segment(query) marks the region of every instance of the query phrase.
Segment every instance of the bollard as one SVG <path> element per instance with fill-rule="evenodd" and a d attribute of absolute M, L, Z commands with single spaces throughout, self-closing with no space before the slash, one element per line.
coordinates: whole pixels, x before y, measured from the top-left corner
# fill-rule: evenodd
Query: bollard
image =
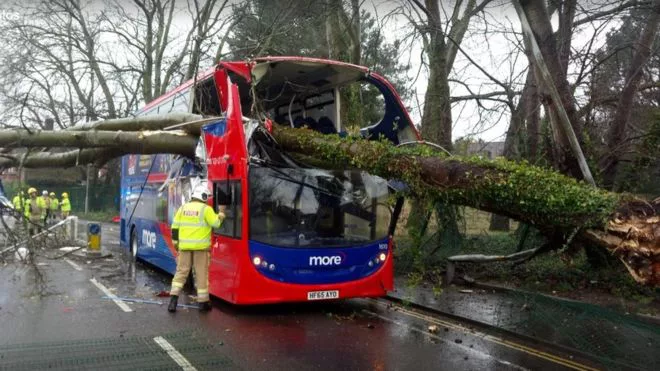
<path fill-rule="evenodd" d="M 98 223 L 88 223 L 87 230 L 87 254 L 101 254 L 101 225 Z"/>
<path fill-rule="evenodd" d="M 66 221 L 65 230 L 65 235 L 68 240 L 72 241 L 76 241 L 78 238 L 78 217 L 76 216 L 69 216 L 64 220 Z"/>

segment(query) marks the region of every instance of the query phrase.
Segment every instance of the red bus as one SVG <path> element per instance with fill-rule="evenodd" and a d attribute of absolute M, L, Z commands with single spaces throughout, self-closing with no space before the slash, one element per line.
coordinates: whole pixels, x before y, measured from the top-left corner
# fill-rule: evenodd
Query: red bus
<path fill-rule="evenodd" d="M 375 139 L 384 137 L 396 144 L 420 139 L 397 92 L 386 79 L 364 67 L 335 61 L 298 57 L 266 57 L 244 62 L 223 62 L 147 105 L 137 115 L 185 112 L 222 118 L 202 127 L 196 158 L 178 158 L 172 155 L 127 155 L 122 160 L 121 204 L 120 209 L 121 242 L 134 256 L 173 274 L 176 253 L 171 241 L 170 225 L 175 211 L 190 195 L 191 189 L 201 183 L 209 187 L 213 196 L 208 202 L 215 208 L 223 205 L 227 217 L 221 228 L 214 231 L 211 248 L 210 293 L 233 304 L 251 304 L 382 296 L 393 289 L 392 234 L 402 203 L 400 198 L 394 206 L 389 202 L 392 182 L 357 170 L 325 170 L 309 166 L 282 150 L 269 132 L 268 125 L 304 126 L 328 135 L 346 135 L 348 124 L 343 122 L 342 90 L 354 86 L 362 94 L 377 94 L 371 101 L 372 124 L 352 134 Z"/>

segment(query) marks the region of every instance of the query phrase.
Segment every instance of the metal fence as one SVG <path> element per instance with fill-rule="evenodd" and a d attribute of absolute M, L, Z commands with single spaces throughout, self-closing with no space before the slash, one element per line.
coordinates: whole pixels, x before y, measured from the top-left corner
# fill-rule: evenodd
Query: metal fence
<path fill-rule="evenodd" d="M 118 211 L 119 207 L 120 191 L 118 186 L 97 185 L 89 187 L 89 197 L 88 212 Z M 32 183 L 28 185 L 37 189 L 40 195 L 43 190 L 56 193 L 58 200 L 61 200 L 61 194 L 67 191 L 70 199 L 73 213 L 81 213 L 85 211 L 85 201 L 87 189 L 82 185 L 66 186 L 68 185 L 54 185 L 46 183 L 38 184 Z M 10 200 L 15 196 L 18 189 L 18 184 L 5 185 L 7 196 Z M 25 184 L 23 188 L 28 187 Z"/>

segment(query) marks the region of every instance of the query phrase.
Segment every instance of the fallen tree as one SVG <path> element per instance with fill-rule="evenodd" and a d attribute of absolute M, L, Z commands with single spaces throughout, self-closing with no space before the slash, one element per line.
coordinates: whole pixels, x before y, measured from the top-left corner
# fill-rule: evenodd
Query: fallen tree
<path fill-rule="evenodd" d="M 552 171 L 523 163 L 517 163 L 501 159 L 490 161 L 477 158 L 457 158 L 426 148 L 395 147 L 388 142 L 324 135 L 310 130 L 275 127 L 273 135 L 283 149 L 317 166 L 327 168 L 358 168 L 386 178 L 404 181 L 409 187 L 411 196 L 471 207 L 507 216 L 535 226 L 549 238 L 548 246 L 559 248 L 571 243 L 588 243 L 607 250 L 622 261 L 636 281 L 643 284 L 660 286 L 660 198 L 648 202 L 630 195 L 611 193 Z M 193 143 L 202 123 L 212 121 L 195 115 L 184 115 L 187 122 L 172 123 L 168 116 L 157 116 L 135 120 L 126 119 L 95 123 L 58 133 L 64 137 L 86 138 L 86 142 L 77 142 L 73 139 L 61 139 L 80 146 L 95 142 L 89 138 L 95 135 L 105 136 L 108 129 L 134 132 L 129 134 L 122 132 L 123 143 L 102 148 L 94 148 L 58 154 L 51 166 L 71 166 L 88 162 L 96 162 L 127 153 L 176 153 L 192 157 L 194 153 Z M 49 154 L 41 152 L 25 154 L 20 161 L 26 166 L 48 166 Z M 37 132 L 21 136 L 21 146 L 38 147 L 45 145 Z M 164 146 L 147 142 L 158 137 L 163 137 Z M 144 132 L 141 130 L 164 130 L 168 129 L 181 130 L 177 132 Z M 16 162 L 0 160 L 0 166 L 15 166 Z M 89 131 L 88 138 L 81 134 L 81 130 Z M 0 131 L 0 146 L 4 135 L 6 131 Z"/>

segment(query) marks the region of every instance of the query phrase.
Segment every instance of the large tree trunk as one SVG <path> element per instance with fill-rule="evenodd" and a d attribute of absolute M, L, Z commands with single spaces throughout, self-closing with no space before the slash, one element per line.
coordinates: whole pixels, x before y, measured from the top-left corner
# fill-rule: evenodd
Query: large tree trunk
<path fill-rule="evenodd" d="M 553 31 L 550 18 L 544 0 L 518 0 L 520 5 L 516 4 L 524 29 L 528 23 L 535 41 L 538 45 L 539 55 L 532 50 L 532 54 L 538 63 L 537 69 L 538 73 L 537 82 L 545 82 L 541 97 L 552 124 L 554 142 L 553 153 L 555 164 L 562 173 L 570 175 L 578 179 L 584 179 L 593 183 L 591 175 L 579 145 L 582 135 L 582 123 L 578 116 L 573 96 L 562 61 L 562 51 L 566 54 L 570 46 L 570 42 L 565 42 L 558 46 L 556 35 Z M 563 17 L 572 16 L 574 10 L 567 9 Z M 564 24 L 573 22 L 564 21 Z"/>
<path fill-rule="evenodd" d="M 273 135 L 283 149 L 293 154 L 298 154 L 314 161 L 317 166 L 329 168 L 358 168 L 388 179 L 397 179 L 408 183 L 412 197 L 439 200 L 456 205 L 464 205 L 506 216 L 534 226 L 558 242 L 555 248 L 560 248 L 566 240 L 557 239 L 557 236 L 574 236 L 577 240 L 605 249 L 620 259 L 628 268 L 637 281 L 645 284 L 660 285 L 660 199 L 649 202 L 599 189 L 554 172 L 529 165 L 503 160 L 491 161 L 451 157 L 408 148 L 398 148 L 386 142 L 346 139 L 309 130 L 275 127 Z M 117 143 L 117 147 L 93 148 L 53 155 L 45 152 L 26 156 L 22 163 L 51 168 L 54 164 L 94 163 L 127 153 L 167 153 L 176 148 L 183 149 L 178 153 L 191 157 L 195 154 L 193 143 L 198 136 L 167 133 L 167 146 L 159 147 L 155 144 L 126 147 L 124 143 Z M 126 120 L 122 123 L 125 129 L 146 128 L 160 128 L 171 125 L 171 121 L 163 124 L 162 117 Z M 136 131 L 127 136 L 130 140 L 144 143 L 150 137 Z M 63 131 L 63 135 L 76 136 L 80 133 Z M 91 130 L 88 135 L 93 136 L 105 132 Z M 198 124 L 180 126 L 193 130 Z M 17 164 L 15 159 L 5 163 L 4 166 Z M 6 133 L 14 130 L 0 131 L 0 138 Z M 26 137 L 22 145 L 30 145 Z M 101 123 L 89 126 L 102 127 Z"/>
<path fill-rule="evenodd" d="M 440 19 L 439 0 L 426 0 L 425 4 L 428 11 L 427 24 L 429 31 L 429 42 L 426 53 L 428 57 L 429 69 L 428 83 L 425 95 L 423 113 L 421 123 L 423 139 L 439 144 L 450 152 L 452 148 L 452 117 L 448 76 L 449 72 L 447 46 Z"/>
<path fill-rule="evenodd" d="M 288 151 L 304 154 L 313 153 L 317 165 L 324 164 L 328 167 L 344 167 L 350 164 L 355 167 L 386 178 L 402 180 L 408 184 L 414 197 L 428 197 L 459 205 L 464 205 L 510 217 L 531 225 L 560 242 L 559 235 L 569 236 L 574 234 L 578 241 L 592 244 L 605 249 L 620 259 L 638 282 L 653 285 L 660 285 L 660 198 L 650 202 L 605 191 L 548 170 L 504 160 L 490 161 L 469 159 L 445 158 L 402 151 L 386 143 L 378 142 L 348 141 L 335 137 L 324 136 L 310 131 L 278 128 L 274 134 L 280 145 Z"/>
<path fill-rule="evenodd" d="M 503 156 L 507 159 L 516 161 L 521 159 L 526 151 L 523 140 L 526 136 L 525 122 L 532 104 L 532 98 L 533 86 L 535 82 L 533 65 L 531 66 L 527 73 L 525 85 L 517 105 L 512 111 L 509 127 L 506 134 L 504 145 Z M 489 230 L 494 231 L 509 231 L 510 227 L 510 221 L 507 217 L 494 213 L 491 217 Z"/>
<path fill-rule="evenodd" d="M 131 153 L 155 154 L 160 153 L 170 153 L 193 157 L 197 142 L 197 138 L 182 131 L 144 131 L 132 132 L 110 131 L 77 131 L 39 132 L 29 133 L 23 130 L 0 130 L 0 146 L 11 147 L 77 147 L 82 149 L 58 153 L 40 152 L 25 155 L 19 154 L 12 156 L 5 154 L 0 160 L 0 168 L 16 167 L 20 166 L 28 168 L 53 167 L 70 167 L 90 163 L 100 166 L 110 159 Z"/>

